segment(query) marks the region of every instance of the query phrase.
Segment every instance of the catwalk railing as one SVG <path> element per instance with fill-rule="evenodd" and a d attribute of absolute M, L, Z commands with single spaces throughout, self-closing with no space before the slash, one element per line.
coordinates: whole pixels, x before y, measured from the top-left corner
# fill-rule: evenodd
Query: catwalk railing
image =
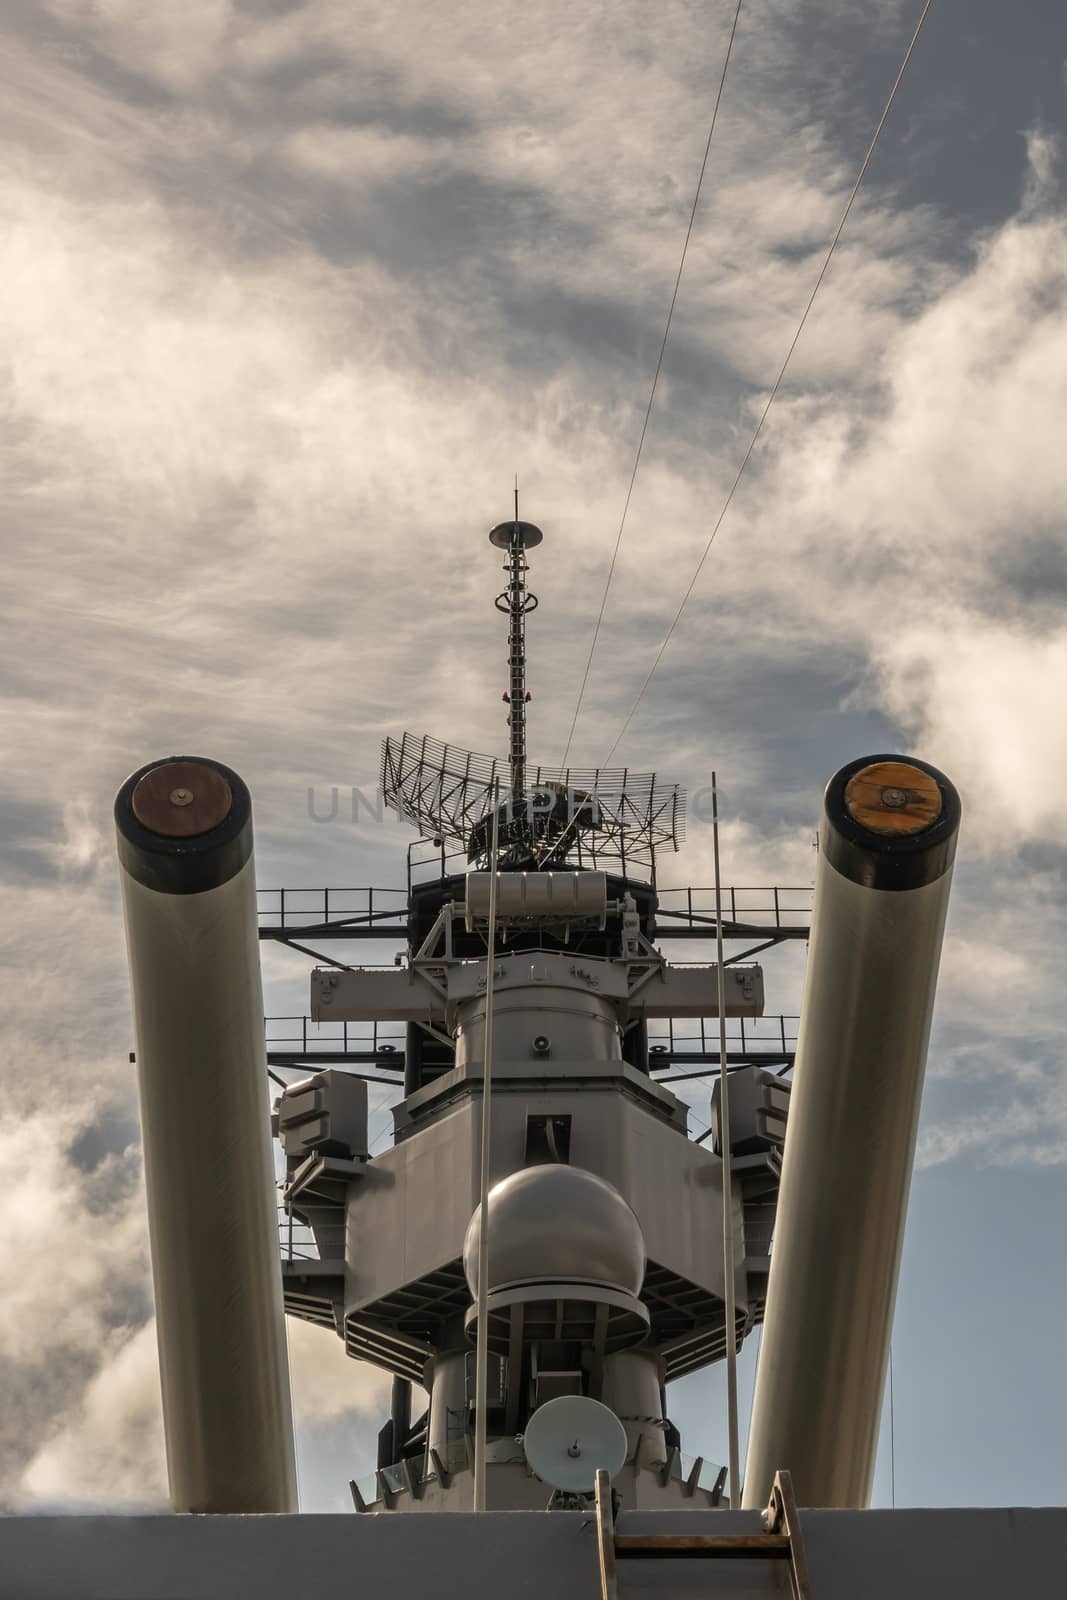
<path fill-rule="evenodd" d="M 371 1081 L 389 1082 L 378 1074 L 403 1075 L 405 1032 L 403 1024 L 334 1021 L 316 1022 L 306 1015 L 269 1017 L 265 1021 L 268 1066 L 279 1068 L 366 1067 L 376 1071 L 363 1074 Z M 767 1015 L 755 1018 L 729 1017 L 726 1023 L 728 1066 L 787 1067 L 793 1063 L 799 1018 L 795 1015 Z M 649 1067 L 658 1078 L 671 1067 L 717 1066 L 719 1061 L 719 1026 L 717 1018 L 655 1021 L 649 1024 Z"/>
<path fill-rule="evenodd" d="M 345 1065 L 374 1065 L 381 1071 L 402 1073 L 404 1066 L 405 1024 L 393 1022 L 316 1022 L 307 1015 L 265 1017 L 265 1029 L 268 1065 L 275 1067 Z"/>
<path fill-rule="evenodd" d="M 259 937 L 297 944 L 302 937 L 323 940 L 382 940 L 404 943 L 408 935 L 406 890 L 365 886 L 345 887 L 260 889 L 258 893 Z M 771 944 L 808 937 L 813 891 L 811 887 L 733 886 L 722 888 L 723 933 L 728 940 L 751 939 Z M 716 924 L 715 890 L 711 886 L 658 890 L 655 939 L 714 940 Z"/>
<path fill-rule="evenodd" d="M 380 1154 L 391 1137 L 391 1107 L 402 1092 L 403 1030 L 391 1036 L 399 1041 L 394 1045 L 381 1024 L 330 1022 L 317 1024 L 306 1017 L 280 1017 L 267 1020 L 268 1066 L 308 1072 L 332 1065 L 381 1086 L 395 1097 L 377 1106 L 378 1127 L 373 1132 L 371 1155 Z M 649 1030 L 651 1076 L 666 1087 L 704 1080 L 710 1089 L 719 1067 L 719 1034 L 717 1018 L 652 1023 Z M 758 1018 L 727 1018 L 727 1068 L 732 1072 L 755 1066 L 784 1075 L 793 1065 L 799 1019 L 796 1015 L 771 1015 Z M 279 1205 L 279 1234 L 283 1259 L 320 1259 L 313 1233 Z M 690 1136 L 699 1140 L 707 1137 L 707 1123 L 699 1120 L 699 1108 L 691 1108 L 695 1114 Z M 326 1241 L 343 1255 L 343 1228 L 336 1241 Z"/>
<path fill-rule="evenodd" d="M 337 1260 L 340 1270 L 344 1259 L 345 1227 L 344 1222 L 324 1228 L 320 1223 L 318 1239 L 309 1226 L 294 1216 L 285 1203 L 281 1202 L 277 1207 L 277 1220 L 282 1262 Z"/>
<path fill-rule="evenodd" d="M 318 939 L 384 939 L 405 941 L 407 937 L 407 891 L 400 889 L 361 886 L 342 887 L 259 889 L 257 895 L 260 937 L 287 940 L 313 935 Z"/>

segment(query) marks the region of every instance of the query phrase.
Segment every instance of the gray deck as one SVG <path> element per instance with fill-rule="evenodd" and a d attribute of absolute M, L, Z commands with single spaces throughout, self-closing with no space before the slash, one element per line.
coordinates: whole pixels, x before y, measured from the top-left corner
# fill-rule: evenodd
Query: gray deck
<path fill-rule="evenodd" d="M 7 1600 L 281 1600 L 302 1600 L 337 1593 L 363 1600 L 482 1600 L 598 1600 L 600 1592 L 593 1522 L 579 1513 L 507 1512 L 482 1515 L 239 1517 L 22 1517 L 0 1520 L 0 1589 Z M 801 1513 L 814 1600 L 964 1600 L 1041 1600 L 1064 1595 L 1067 1582 L 1067 1509 L 935 1510 Z M 695 1558 L 620 1561 L 621 1599 L 655 1592 L 679 1600 L 689 1596 L 765 1596 L 789 1593 L 785 1568 L 768 1562 Z M 677 1513 L 621 1513 L 619 1533 L 760 1532 L 757 1513 L 684 1511 Z"/>

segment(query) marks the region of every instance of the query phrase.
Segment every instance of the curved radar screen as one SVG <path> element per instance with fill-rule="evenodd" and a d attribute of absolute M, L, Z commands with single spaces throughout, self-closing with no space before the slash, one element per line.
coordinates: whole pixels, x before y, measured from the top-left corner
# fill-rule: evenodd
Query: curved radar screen
<path fill-rule="evenodd" d="M 533 1413 L 525 1431 L 524 1446 L 527 1462 L 536 1476 L 555 1489 L 570 1494 L 590 1494 L 594 1491 L 596 1471 L 604 1468 L 612 1478 L 621 1470 L 627 1456 L 627 1440 L 624 1427 L 613 1411 L 593 1398 L 566 1394 L 546 1402 Z"/>

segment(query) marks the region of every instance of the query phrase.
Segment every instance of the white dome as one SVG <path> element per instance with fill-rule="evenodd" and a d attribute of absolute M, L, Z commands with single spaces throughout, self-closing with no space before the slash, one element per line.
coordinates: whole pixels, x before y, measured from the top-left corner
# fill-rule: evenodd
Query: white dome
<path fill-rule="evenodd" d="M 514 1172 L 491 1188 L 488 1199 L 490 1220 L 489 1265 L 491 1292 L 519 1283 L 592 1283 L 616 1287 L 638 1297 L 643 1283 L 646 1258 L 642 1231 L 637 1217 L 622 1195 L 607 1181 L 583 1169 L 554 1163 L 531 1166 Z M 481 1206 L 474 1213 L 465 1235 L 463 1265 L 473 1298 L 477 1293 Z"/>

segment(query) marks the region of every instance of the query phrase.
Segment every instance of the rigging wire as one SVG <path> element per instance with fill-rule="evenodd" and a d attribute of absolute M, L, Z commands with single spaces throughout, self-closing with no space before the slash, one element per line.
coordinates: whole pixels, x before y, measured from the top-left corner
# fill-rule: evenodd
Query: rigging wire
<path fill-rule="evenodd" d="M 736 6 L 713 110 L 703 158 L 699 173 L 660 348 L 613 551 L 565 749 L 560 765 L 561 770 L 566 768 L 605 612 L 654 402 L 656 395 L 688 250 L 691 238 L 732 52 L 743 0 L 737 0 Z"/>
<path fill-rule="evenodd" d="M 484 1000 L 482 1098 L 480 1139 L 479 1230 L 477 1264 L 475 1358 L 475 1413 L 473 1510 L 483 1513 L 487 1508 L 487 1427 L 489 1330 L 488 1325 L 490 1208 L 492 1083 L 496 946 L 496 920 L 499 855 L 500 791 L 497 783 L 494 801 L 489 868 L 488 944 Z"/>
<path fill-rule="evenodd" d="M 843 213 L 776 378 L 735 476 L 711 531 L 692 577 L 654 660 L 603 764 L 609 762 L 641 704 L 664 655 L 690 598 L 760 436 L 768 415 L 781 387 L 788 367 L 823 282 L 881 135 L 933 1 L 926 0 Z"/>
<path fill-rule="evenodd" d="M 889 1353 L 890 1446 L 891 1502 L 891 1508 L 896 1509 L 896 1472 L 895 1449 L 895 1404 L 892 1342 L 890 1342 Z"/>
<path fill-rule="evenodd" d="M 722 1231 L 725 1291 L 724 1300 L 726 1343 L 728 1442 L 728 1463 L 731 1505 L 740 1503 L 740 1469 L 737 1391 L 737 1348 L 735 1294 L 735 1259 L 731 1132 L 729 1111 L 724 950 L 719 841 L 719 816 L 717 778 L 712 772 L 713 838 L 716 917 L 716 964 L 719 1041 L 719 1124 L 722 1168 Z"/>

